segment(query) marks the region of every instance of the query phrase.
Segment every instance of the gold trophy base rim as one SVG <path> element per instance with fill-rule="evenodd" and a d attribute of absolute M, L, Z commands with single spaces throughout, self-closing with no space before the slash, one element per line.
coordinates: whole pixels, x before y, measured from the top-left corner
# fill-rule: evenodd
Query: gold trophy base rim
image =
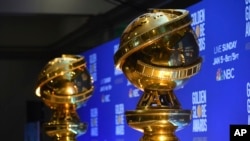
<path fill-rule="evenodd" d="M 128 125 L 132 128 L 138 131 L 143 133 L 143 135 L 140 140 L 141 141 L 179 141 L 178 137 L 175 134 L 175 132 L 181 130 L 191 122 L 191 110 L 173 109 L 148 109 L 146 110 L 142 110 L 126 111 L 126 116 Z"/>
<path fill-rule="evenodd" d="M 149 126 L 169 126 L 169 124 L 176 127 L 176 131 L 179 131 L 190 123 L 192 118 L 191 117 L 191 110 L 173 109 L 149 109 L 145 110 L 136 110 L 126 111 L 125 113 L 127 121 L 127 122 L 130 126 L 136 130 L 143 131 L 143 129 L 144 129 Z"/>

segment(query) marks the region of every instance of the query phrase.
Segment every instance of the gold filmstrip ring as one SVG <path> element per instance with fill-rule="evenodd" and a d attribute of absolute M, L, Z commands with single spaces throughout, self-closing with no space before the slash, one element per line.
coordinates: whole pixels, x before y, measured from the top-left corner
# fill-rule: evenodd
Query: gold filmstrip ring
<path fill-rule="evenodd" d="M 202 60 L 203 59 L 199 58 L 197 63 L 196 63 L 193 65 L 185 67 L 173 68 L 167 68 L 157 67 L 146 64 L 139 60 L 137 62 L 136 68 L 136 72 L 144 76 L 152 78 L 167 79 L 171 80 L 175 80 L 189 78 L 199 72 L 200 68 L 201 68 L 201 64 Z"/>
<path fill-rule="evenodd" d="M 65 96 L 67 97 L 64 96 L 52 95 L 49 93 L 42 93 L 42 96 L 43 100 L 48 101 L 51 103 L 78 103 L 83 102 L 90 98 L 92 95 L 92 93 L 94 88 L 93 85 L 90 89 L 82 93 L 77 94 L 73 95 L 72 95 L 69 97 Z"/>

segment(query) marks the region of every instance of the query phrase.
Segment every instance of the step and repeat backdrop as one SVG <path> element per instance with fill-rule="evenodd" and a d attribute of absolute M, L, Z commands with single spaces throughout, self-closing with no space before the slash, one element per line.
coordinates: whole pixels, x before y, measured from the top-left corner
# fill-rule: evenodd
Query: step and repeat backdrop
<path fill-rule="evenodd" d="M 185 128 L 176 133 L 180 140 L 197 141 L 229 141 L 229 131 L 230 125 L 239 124 L 250 124 L 250 0 L 204 0 L 188 8 L 193 19 L 192 26 L 197 35 L 200 49 L 200 55 L 203 59 L 203 63 L 200 72 L 189 80 L 187 84 L 182 88 L 175 90 L 176 95 L 181 103 L 183 109 L 188 109 L 192 110 L 192 122 Z M 82 121 L 88 123 L 88 129 L 86 133 L 78 137 L 78 141 L 137 141 L 143 134 L 129 127 L 126 122 L 126 118 L 124 114 L 125 110 L 134 110 L 142 92 L 134 87 L 127 79 L 122 72 L 116 69 L 114 65 L 113 56 L 119 46 L 119 37 L 81 54 L 87 61 L 87 67 L 93 78 L 95 89 L 93 95 L 85 105 L 77 110 Z"/>

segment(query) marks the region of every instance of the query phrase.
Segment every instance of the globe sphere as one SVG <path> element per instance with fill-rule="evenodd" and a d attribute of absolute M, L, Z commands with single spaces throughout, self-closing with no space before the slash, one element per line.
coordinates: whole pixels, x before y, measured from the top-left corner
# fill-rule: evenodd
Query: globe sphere
<path fill-rule="evenodd" d="M 40 97 L 44 101 L 46 105 L 50 106 L 52 108 L 56 108 L 61 106 L 59 105 L 80 107 L 87 100 L 92 96 L 93 86 L 92 78 L 86 68 L 86 63 L 84 57 L 76 55 L 62 55 L 62 57 L 55 58 L 47 63 L 42 70 L 38 77 L 38 82 L 36 88 L 36 95 Z"/>
<path fill-rule="evenodd" d="M 198 72 L 200 68 L 201 60 L 199 56 L 199 48 L 196 36 L 192 29 L 191 24 L 192 20 L 188 11 L 180 9 L 152 9 L 147 13 L 143 14 L 135 19 L 127 26 L 122 34 L 118 50 L 114 56 L 114 60 L 116 67 L 122 70 L 128 79 L 137 87 L 142 90 L 147 89 L 171 89 L 183 86 L 186 80 Z"/>

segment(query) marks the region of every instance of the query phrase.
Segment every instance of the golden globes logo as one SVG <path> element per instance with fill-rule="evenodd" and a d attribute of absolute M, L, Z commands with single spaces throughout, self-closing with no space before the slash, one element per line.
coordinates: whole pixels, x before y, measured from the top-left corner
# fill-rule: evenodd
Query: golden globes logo
<path fill-rule="evenodd" d="M 125 133 L 125 128 L 124 123 L 125 125 L 124 118 L 124 104 L 122 103 L 120 104 L 116 104 L 115 107 L 115 126 L 116 124 L 115 130 L 115 134 L 118 135 L 124 135 Z"/>
<path fill-rule="evenodd" d="M 98 134 L 98 109 L 97 108 L 93 108 L 91 109 L 90 110 L 90 116 L 91 120 L 90 118 L 91 123 L 90 121 L 90 126 L 91 130 L 90 128 L 91 136 L 98 136 L 99 132 Z"/>
<path fill-rule="evenodd" d="M 246 23 L 245 30 L 245 37 L 249 37 L 250 35 L 250 0 L 245 0 L 245 6 L 246 4 L 245 9 L 245 19 Z"/>
<path fill-rule="evenodd" d="M 97 55 L 98 54 L 94 53 L 88 56 L 89 60 L 88 64 L 89 72 L 90 73 L 92 77 L 94 82 L 97 81 Z"/>
<path fill-rule="evenodd" d="M 205 40 L 205 9 L 202 9 L 198 11 L 191 14 L 191 16 L 193 20 L 192 24 L 191 25 L 194 29 L 195 32 L 198 39 L 199 47 L 200 51 L 204 51 L 206 47 Z"/>
<path fill-rule="evenodd" d="M 249 81 L 246 85 L 247 99 L 247 105 L 248 119 L 248 125 L 250 125 L 250 83 Z"/>
<path fill-rule="evenodd" d="M 201 91 L 196 91 L 192 93 L 192 100 L 193 108 L 192 106 L 193 114 L 193 132 L 206 132 L 207 130 L 207 120 L 206 107 L 207 103 L 206 94 L 206 90 L 199 90 Z"/>

